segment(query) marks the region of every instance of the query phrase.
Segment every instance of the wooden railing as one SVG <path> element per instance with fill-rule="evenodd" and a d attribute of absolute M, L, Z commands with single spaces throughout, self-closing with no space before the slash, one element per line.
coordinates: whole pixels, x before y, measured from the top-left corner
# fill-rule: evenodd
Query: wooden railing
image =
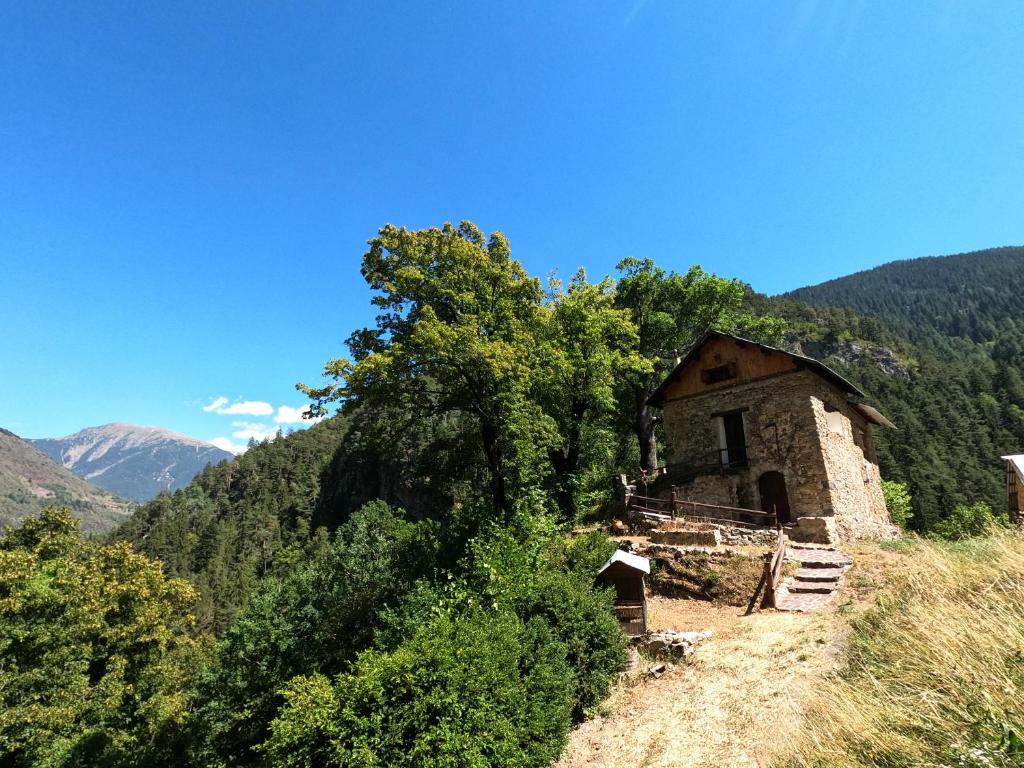
<path fill-rule="evenodd" d="M 774 608 L 776 604 L 776 591 L 779 585 L 786 552 L 787 542 L 785 532 L 780 528 L 778 532 L 778 538 L 775 550 L 771 558 L 765 560 L 765 586 L 766 590 L 764 603 L 766 607 Z"/>
<path fill-rule="evenodd" d="M 668 499 L 638 495 L 634 493 L 627 495 L 626 502 L 628 511 L 652 520 L 683 519 L 755 528 L 776 527 L 776 515 L 772 512 L 703 503 L 679 499 L 674 489 Z"/>
<path fill-rule="evenodd" d="M 748 463 L 745 451 L 738 455 L 730 456 L 728 449 L 716 449 L 694 458 L 690 462 L 668 464 L 649 470 L 641 470 L 639 475 L 631 480 L 625 474 L 621 475 L 623 486 L 646 489 L 648 485 L 654 484 L 667 475 L 672 477 L 673 482 L 679 483 L 698 476 L 712 474 L 725 474 L 728 469 L 745 467 Z"/>

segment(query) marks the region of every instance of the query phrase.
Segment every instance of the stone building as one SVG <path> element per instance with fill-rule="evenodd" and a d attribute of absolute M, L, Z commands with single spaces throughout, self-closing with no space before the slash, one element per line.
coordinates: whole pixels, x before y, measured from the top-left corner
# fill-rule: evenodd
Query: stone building
<path fill-rule="evenodd" d="M 679 499 L 776 513 L 794 540 L 824 543 L 860 538 L 891 535 L 893 530 L 884 501 L 870 426 L 895 426 L 872 407 L 862 402 L 863 392 L 821 362 L 727 334 L 709 331 L 667 377 L 650 401 L 662 409 L 667 449 L 667 471 L 659 487 L 674 487 Z"/>

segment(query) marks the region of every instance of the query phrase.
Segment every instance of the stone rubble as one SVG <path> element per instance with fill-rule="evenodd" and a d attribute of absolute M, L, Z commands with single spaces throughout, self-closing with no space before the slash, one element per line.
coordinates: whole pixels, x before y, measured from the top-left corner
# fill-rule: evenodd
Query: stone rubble
<path fill-rule="evenodd" d="M 710 630 L 699 632 L 681 632 L 674 630 L 664 630 L 650 633 L 641 642 L 641 646 L 653 656 L 661 658 L 687 658 L 692 655 L 697 644 L 713 635 Z"/>

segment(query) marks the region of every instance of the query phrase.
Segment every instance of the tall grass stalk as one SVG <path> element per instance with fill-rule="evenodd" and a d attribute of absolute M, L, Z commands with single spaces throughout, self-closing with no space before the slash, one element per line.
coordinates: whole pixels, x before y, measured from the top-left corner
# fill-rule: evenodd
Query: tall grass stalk
<path fill-rule="evenodd" d="M 876 605 L 854 624 L 846 671 L 825 683 L 809 704 L 789 765 L 838 768 L 857 766 L 969 766 L 987 768 L 1024 765 L 1024 539 L 1018 534 L 994 531 L 989 536 L 956 544 L 919 541 L 913 543 L 907 571 L 895 574 Z"/>

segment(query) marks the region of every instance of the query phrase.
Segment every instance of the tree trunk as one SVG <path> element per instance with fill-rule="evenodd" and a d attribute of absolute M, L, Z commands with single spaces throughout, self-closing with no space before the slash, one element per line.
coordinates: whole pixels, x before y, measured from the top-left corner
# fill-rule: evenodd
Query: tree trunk
<path fill-rule="evenodd" d="M 484 420 L 481 424 L 481 434 L 490 477 L 491 491 L 495 513 L 501 515 L 505 514 L 507 505 L 502 452 L 500 444 L 498 427 Z"/>
<path fill-rule="evenodd" d="M 573 481 L 579 473 L 580 453 L 578 442 L 571 441 L 565 448 L 549 451 L 549 456 L 555 477 L 555 499 L 562 517 L 566 522 L 575 520 L 578 512 L 573 485 Z"/>
<path fill-rule="evenodd" d="M 642 395 L 642 401 L 638 403 L 634 419 L 634 431 L 637 437 L 640 456 L 640 464 L 642 469 L 650 471 L 658 467 L 657 445 L 655 429 L 656 419 L 652 409 L 646 402 L 646 395 Z"/>

